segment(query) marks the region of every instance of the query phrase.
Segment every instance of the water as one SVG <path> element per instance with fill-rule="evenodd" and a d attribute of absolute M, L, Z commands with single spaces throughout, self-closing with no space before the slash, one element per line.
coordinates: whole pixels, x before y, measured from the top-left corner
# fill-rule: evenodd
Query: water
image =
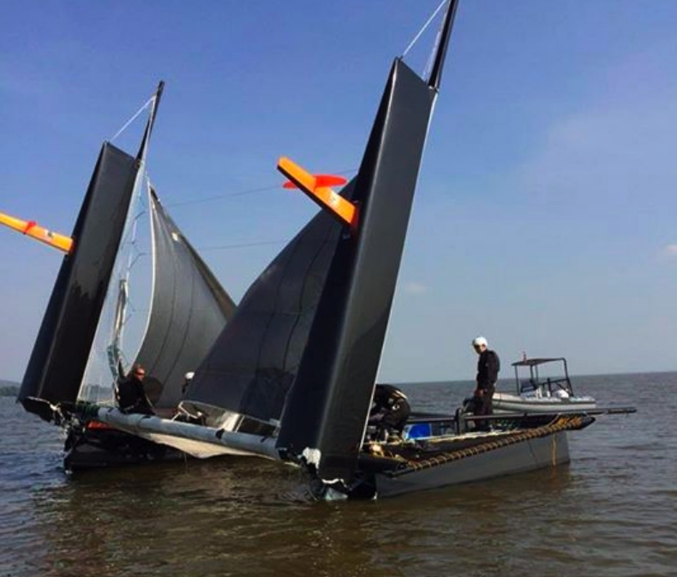
<path fill-rule="evenodd" d="M 602 417 L 586 430 L 569 434 L 572 463 L 567 466 L 375 502 L 312 502 L 307 496 L 303 475 L 292 467 L 256 459 L 224 459 L 100 471 L 69 478 L 60 468 L 62 440 L 58 429 L 24 413 L 11 397 L 0 397 L 0 577 L 56 576 L 60 577 L 180 575 L 201 576 L 438 576 L 445 575 L 488 576 L 524 575 L 677 576 L 677 439 L 672 428 L 677 407 L 677 372 L 587 377 L 573 380 L 577 393 L 594 395 L 601 404 L 636 405 L 638 414 Z M 405 387 L 417 409 L 447 410 L 471 390 L 471 384 L 423 384 Z"/>

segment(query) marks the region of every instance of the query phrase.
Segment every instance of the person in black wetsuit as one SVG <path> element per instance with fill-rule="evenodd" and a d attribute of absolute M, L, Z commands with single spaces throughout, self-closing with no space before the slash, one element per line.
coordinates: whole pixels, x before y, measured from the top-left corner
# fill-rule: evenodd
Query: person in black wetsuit
<path fill-rule="evenodd" d="M 194 377 L 194 373 L 195 372 L 191 371 L 185 374 L 184 379 L 184 383 L 183 381 L 181 392 L 182 390 L 182 395 L 186 395 L 185 394 L 192 381 Z"/>
<path fill-rule="evenodd" d="M 390 434 L 395 434 L 401 437 L 406 423 L 411 411 L 407 398 L 401 390 L 391 385 L 381 384 L 377 384 L 375 390 L 369 417 L 369 424 L 376 425 L 378 438 L 386 437 Z"/>
<path fill-rule="evenodd" d="M 488 344 L 486 339 L 481 336 L 477 336 L 472 342 L 473 347 L 479 356 L 477 366 L 476 387 L 474 393 L 472 407 L 474 416 L 480 416 L 491 415 L 493 412 L 493 405 L 492 401 L 500 367 L 500 360 L 497 354 L 493 351 L 488 349 Z M 479 421 L 476 425 L 476 429 L 481 430 L 488 430 L 489 426 L 488 422 Z"/>
<path fill-rule="evenodd" d="M 143 387 L 143 380 L 145 377 L 145 370 L 141 365 L 135 364 L 125 378 L 119 379 L 117 383 L 116 394 L 119 409 L 124 413 L 139 413 L 152 415 L 154 412 Z"/>

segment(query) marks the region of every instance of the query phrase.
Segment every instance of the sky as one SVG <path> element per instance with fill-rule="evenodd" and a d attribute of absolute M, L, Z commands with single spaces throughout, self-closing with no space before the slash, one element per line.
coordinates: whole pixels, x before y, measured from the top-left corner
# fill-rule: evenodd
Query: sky
<path fill-rule="evenodd" d="M 476 359 L 469 342 L 481 333 L 502 358 L 502 377 L 510 377 L 509 363 L 523 356 L 566 356 L 573 374 L 677 370 L 677 44 L 677 3 L 667 0 L 523 1 L 461 0 L 422 167 L 378 379 L 391 382 L 473 379 Z M 103 140 L 110 140 L 147 100 L 160 79 L 167 81 L 148 158 L 148 173 L 170 213 L 234 299 L 239 300 L 254 279 L 317 209 L 301 194 L 284 190 L 275 167 L 278 156 L 287 155 L 312 171 L 353 174 L 360 161 L 391 61 L 402 53 L 437 6 L 439 0 L 239 1 L 121 0 L 117 2 L 0 0 L 0 211 L 70 234 Z M 0 378 L 21 381 L 61 260 L 59 253 L 5 228 L 0 229 Z M 424 34 L 405 59 L 417 72 L 424 72 L 435 30 Z M 114 143 L 135 153 L 143 123 L 135 121 Z"/>

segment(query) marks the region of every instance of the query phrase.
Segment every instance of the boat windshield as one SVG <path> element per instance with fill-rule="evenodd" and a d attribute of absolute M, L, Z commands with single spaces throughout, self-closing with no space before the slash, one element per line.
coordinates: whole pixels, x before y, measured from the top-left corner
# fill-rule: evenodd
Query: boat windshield
<path fill-rule="evenodd" d="M 573 396 L 573 389 L 569 378 L 566 359 L 562 358 L 525 358 L 512 364 L 515 369 L 516 386 L 518 394 L 532 393 L 545 396 Z"/>

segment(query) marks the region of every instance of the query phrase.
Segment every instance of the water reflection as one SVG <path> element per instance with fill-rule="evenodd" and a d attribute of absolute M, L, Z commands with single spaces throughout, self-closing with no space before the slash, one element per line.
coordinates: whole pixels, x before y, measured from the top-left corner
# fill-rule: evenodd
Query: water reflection
<path fill-rule="evenodd" d="M 307 497 L 305 480 L 299 471 L 273 462 L 236 460 L 166 465 L 93 473 L 35 495 L 35 507 L 46 548 L 43 562 L 34 567 L 46 575 L 99 575 L 102 567 L 112 574 L 161 575 L 171 566 L 173 572 L 204 575 L 304 574 L 311 570 L 313 575 L 417 575 L 421 565 L 444 567 L 452 556 L 466 571 L 505 570 L 522 550 L 532 548 L 539 538 L 524 531 L 522 520 L 526 514 L 533 522 L 558 514 L 551 507 L 564 499 L 572 481 L 567 467 L 535 472 L 499 482 L 488 482 L 423 493 L 414 498 L 364 502 L 314 503 Z M 491 548 L 491 560 L 478 552 Z"/>

